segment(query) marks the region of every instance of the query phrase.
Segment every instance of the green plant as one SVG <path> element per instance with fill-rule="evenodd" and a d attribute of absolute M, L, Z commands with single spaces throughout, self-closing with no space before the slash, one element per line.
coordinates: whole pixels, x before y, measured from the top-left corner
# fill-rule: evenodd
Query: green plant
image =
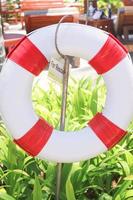
<path fill-rule="evenodd" d="M 123 2 L 120 0 L 98 0 L 97 4 L 98 2 L 98 7 L 99 9 L 103 9 L 105 12 L 107 9 L 107 7 L 110 2 L 111 6 L 113 13 L 116 13 L 118 9 L 119 8 L 123 6 Z"/>
<path fill-rule="evenodd" d="M 133 123 L 131 123 L 128 129 L 128 133 L 124 139 L 111 150 L 92 159 L 77 163 L 63 164 L 62 173 L 61 196 L 61 200 L 127 200 L 125 199 L 132 200 L 133 198 L 133 136 L 132 132 L 133 128 Z M 1 121 L 0 128 L 0 200 L 55 200 L 56 164 L 33 158 L 25 154 L 26 153 L 13 143 L 12 143 L 2 122 Z M 103 108 L 106 96 L 106 89 L 103 81 L 100 77 L 96 80 L 89 77 L 81 80 L 70 79 L 67 106 L 66 126 L 66 130 L 76 130 L 85 126 L 88 120 L 90 120 L 97 111 L 101 112 L 102 108 Z M 36 112 L 44 118 L 57 129 L 59 129 L 59 124 L 61 101 L 61 93 L 59 89 L 55 87 L 55 84 L 50 84 L 49 89 L 44 89 L 40 84 L 38 80 L 33 87 L 33 104 Z"/>

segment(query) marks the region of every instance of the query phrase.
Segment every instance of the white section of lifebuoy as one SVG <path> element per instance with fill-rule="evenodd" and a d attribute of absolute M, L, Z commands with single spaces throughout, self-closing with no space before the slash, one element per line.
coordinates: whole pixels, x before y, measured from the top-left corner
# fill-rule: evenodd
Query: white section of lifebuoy
<path fill-rule="evenodd" d="M 14 139 L 19 139 L 34 126 L 38 120 L 38 116 L 35 113 L 32 107 L 31 96 L 32 85 L 34 77 L 32 74 L 14 62 L 7 58 L 0 76 L 0 111 L 5 123 Z M 104 115 L 121 128 L 126 129 L 133 115 L 133 75 L 132 64 L 127 55 L 126 57 L 117 64 L 116 67 L 107 72 L 103 76 L 107 89 L 107 95 L 105 107 L 103 111 Z M 69 132 L 62 132 L 54 130 L 47 143 L 38 155 L 39 157 L 58 162 L 72 162 L 90 158 L 108 149 L 104 144 L 89 127 L 87 127 L 79 131 Z M 90 61 L 99 51 L 105 43 L 108 37 L 108 35 L 102 31 L 92 27 L 75 24 L 62 24 L 59 30 L 58 39 L 58 44 L 60 51 L 64 54 L 83 58 Z M 40 29 L 34 32 L 28 36 L 29 40 L 39 49 L 48 60 L 53 56 L 58 57 L 55 47 L 54 41 L 55 39 L 55 32 L 57 25 L 52 26 Z"/>
<path fill-rule="evenodd" d="M 130 120 L 132 119 L 133 103 L 133 67 L 131 61 L 128 56 L 122 60 L 116 67 L 111 70 L 103 75 L 104 80 L 106 84 L 107 89 L 107 93 L 105 106 L 103 112 L 104 115 L 120 127 L 124 129 L 126 129 L 128 125 Z"/>
<path fill-rule="evenodd" d="M 100 49 L 106 41 L 108 37 L 109 36 L 102 31 L 93 27 L 89 27 L 82 25 L 70 23 L 69 26 L 65 24 L 61 25 L 58 34 L 57 42 L 59 50 L 63 53 L 61 54 L 68 55 L 78 57 L 80 57 L 86 60 L 90 60 Z M 57 57 L 59 56 L 55 48 L 55 35 L 56 27 L 57 26 L 53 25 L 48 27 L 44 29 L 42 28 L 37 31 L 34 32 L 34 34 L 29 35 L 29 38 L 35 46 L 37 46 L 39 49 L 45 56 L 48 60 L 50 60 L 52 56 Z"/>
<path fill-rule="evenodd" d="M 5 122 L 6 124 L 9 128 L 9 132 L 12 133 L 13 138 L 19 138 L 25 133 L 37 122 L 38 118 L 38 117 L 35 113 L 32 106 L 32 101 L 31 97 L 32 85 L 34 77 L 34 75 L 33 75 L 12 61 L 8 60 L 4 67 L 3 71 L 2 72 L 2 76 L 0 77 L 0 81 L 3 85 L 4 87 L 4 91 L 2 88 L 2 94 L 0 103 L 1 107 L 1 113 L 4 113 Z"/>
<path fill-rule="evenodd" d="M 49 160 L 55 160 L 60 162 L 60 159 L 62 162 L 66 162 L 67 159 L 70 162 L 75 162 L 80 160 L 81 158 L 79 151 L 82 151 L 82 160 L 84 160 L 88 157 L 90 158 L 102 152 L 107 150 L 106 146 L 105 146 L 95 134 L 89 127 L 87 127 L 79 131 L 67 132 L 67 133 L 55 130 L 53 132 L 47 144 L 46 145 L 38 155 L 39 158 L 43 159 L 43 158 L 45 154 L 45 158 Z M 75 136 L 76 133 L 76 138 Z M 93 148 L 93 152 L 92 150 Z"/>

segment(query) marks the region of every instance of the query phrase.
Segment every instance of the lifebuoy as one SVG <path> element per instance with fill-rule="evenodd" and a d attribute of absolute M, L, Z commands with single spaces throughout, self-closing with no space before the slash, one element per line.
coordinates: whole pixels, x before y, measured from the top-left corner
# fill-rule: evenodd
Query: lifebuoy
<path fill-rule="evenodd" d="M 35 76 L 39 75 L 48 63 L 51 57 L 58 57 L 54 42 L 55 34 L 57 25 L 54 25 L 36 30 L 24 38 L 8 56 L 0 75 L 0 111 L 6 126 L 13 137 L 15 142 L 16 143 L 32 156 L 38 156 L 39 158 L 59 162 L 71 162 L 88 159 L 97 155 L 113 147 L 126 133 L 126 129 L 133 116 L 133 67 L 127 51 L 113 36 L 101 30 L 89 26 L 70 23 L 63 23 L 60 27 L 58 38 L 58 45 L 60 50 L 63 54 L 82 58 L 88 60 L 89 64 L 100 74 L 103 76 L 107 89 L 107 94 L 105 106 L 102 113 L 97 113 L 87 126 L 81 130 L 73 132 L 63 132 L 56 130 L 44 120 L 39 118 L 35 113 L 32 107 L 31 93 L 33 80 Z"/>

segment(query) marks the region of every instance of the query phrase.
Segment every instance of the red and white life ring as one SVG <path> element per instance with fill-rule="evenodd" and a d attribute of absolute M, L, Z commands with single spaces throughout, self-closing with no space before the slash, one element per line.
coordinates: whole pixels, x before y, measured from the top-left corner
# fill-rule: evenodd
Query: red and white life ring
<path fill-rule="evenodd" d="M 96 114 L 86 127 L 81 130 L 73 132 L 63 132 L 56 130 L 45 121 L 39 118 L 35 113 L 32 107 L 31 93 L 33 80 L 35 76 L 39 75 L 48 63 L 51 57 L 59 57 L 54 44 L 55 32 L 57 25 L 54 25 L 36 30 L 22 40 L 19 44 L 9 55 L 0 74 L 0 111 L 3 119 L 9 131 L 13 137 L 16 143 L 32 156 L 37 156 L 42 159 L 46 159 L 58 162 L 71 162 L 88 159 L 97 155 L 113 147 L 126 133 L 126 129 L 130 121 L 133 117 L 133 66 L 126 50 L 113 36 L 93 27 L 70 23 L 65 23 L 60 26 L 60 29 L 58 35 L 58 45 L 60 50 L 63 54 L 82 58 L 88 60 L 90 65 L 96 70 L 98 74 L 102 74 L 107 88 L 107 94 L 105 106 L 103 112 Z"/>

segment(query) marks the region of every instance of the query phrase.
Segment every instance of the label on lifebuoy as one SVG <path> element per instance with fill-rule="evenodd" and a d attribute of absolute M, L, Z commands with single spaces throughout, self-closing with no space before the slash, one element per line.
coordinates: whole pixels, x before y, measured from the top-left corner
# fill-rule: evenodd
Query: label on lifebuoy
<path fill-rule="evenodd" d="M 63 77 L 64 71 L 64 61 L 65 63 L 64 59 L 61 58 L 57 60 L 58 59 L 52 58 L 49 65 L 48 77 L 60 84 L 62 84 Z"/>

